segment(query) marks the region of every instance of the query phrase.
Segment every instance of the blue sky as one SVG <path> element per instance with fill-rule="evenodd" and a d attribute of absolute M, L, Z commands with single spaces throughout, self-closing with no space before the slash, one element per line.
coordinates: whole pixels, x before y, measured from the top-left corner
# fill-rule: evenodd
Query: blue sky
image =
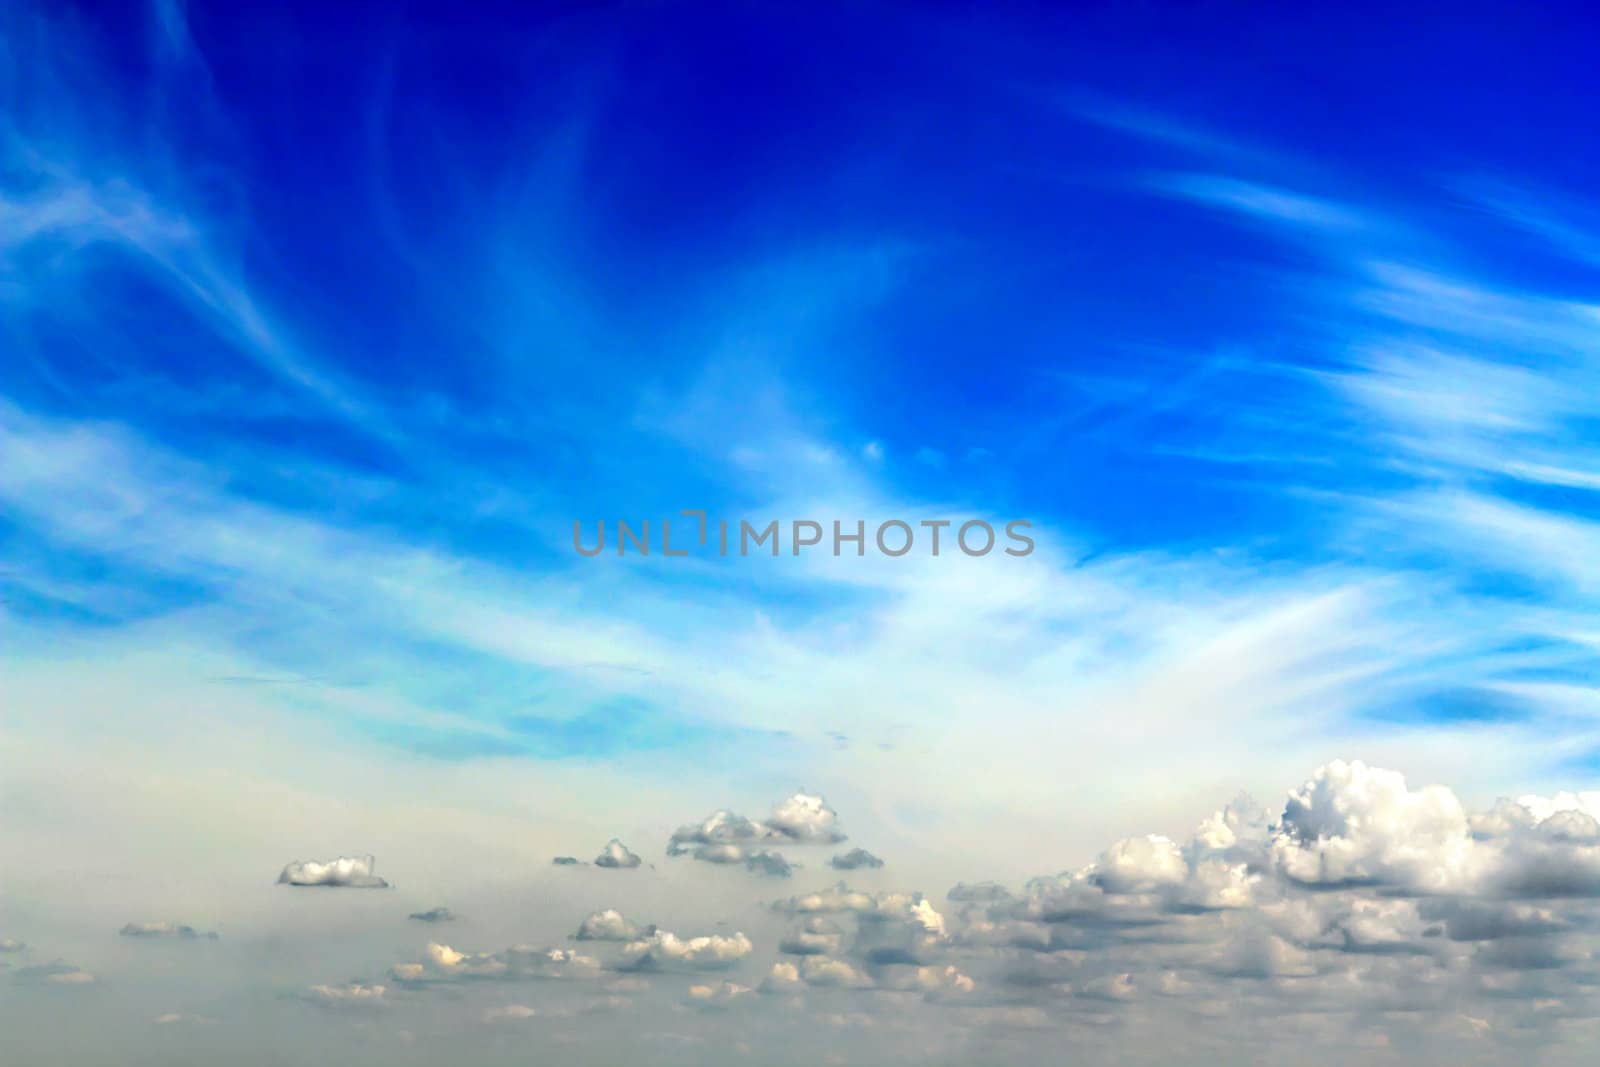
<path fill-rule="evenodd" d="M 132 525 L 161 523 L 286 524 L 334 555 L 370 540 L 440 572 L 482 566 L 554 592 L 561 611 L 618 582 L 640 594 L 607 607 L 655 630 L 703 592 L 794 630 L 871 594 L 786 573 L 589 564 L 566 550 L 568 521 L 669 516 L 684 506 L 757 517 L 783 499 L 884 500 L 1032 520 L 1061 565 L 1153 552 L 1281 573 L 1333 567 L 1421 582 L 1488 619 L 1463 638 L 1524 650 L 1548 678 L 1582 677 L 1592 654 L 1536 621 L 1573 608 L 1594 483 L 1582 395 L 1594 250 L 1580 196 L 1587 152 L 1580 49 L 1549 12 L 1391 27 L 1417 46 L 1391 55 L 1355 20 L 1315 12 L 1228 26 L 1214 12 L 1020 11 L 1010 18 L 888 9 L 805 17 L 737 5 L 692 15 L 664 9 L 518 16 L 503 34 L 440 10 L 251 15 L 13 17 L 12 93 L 6 250 L 7 422 L 29 439 L 81 434 L 86 465 L 114 451 Z M 15 499 L 7 509 L 7 614 L 27 635 L 150 622 L 225 605 L 257 580 L 214 543 L 174 557 L 41 522 Z M 417 632 L 304 639 L 294 603 L 254 612 L 240 634 L 272 668 L 363 684 L 390 654 L 480 679 L 454 700 L 508 719 L 551 700 L 584 715 L 558 677 Z M 1528 559 L 1519 543 L 1532 535 L 1578 544 Z M 1499 673 L 1478 664 L 1448 688 L 1470 687 Z M 135 503 L 145 489 L 175 496 L 173 509 Z M 1472 515 L 1504 536 L 1486 541 L 1468 529 Z"/>
<path fill-rule="evenodd" d="M 1582 788 L 1600 754 L 1594 695 L 1600 562 L 1599 308 L 1593 53 L 1578 9 L 1475 5 L 1449 15 L 1329 6 L 1265 14 L 1223 5 L 630 6 L 286 5 L 271 13 L 166 1 L 148 5 L 16 6 L 0 24 L 0 649 L 18 714 L 9 741 L 48 793 L 73 749 L 141 788 L 207 767 L 256 774 L 332 806 L 413 802 L 407 782 L 502 841 L 500 782 L 551 821 L 525 847 L 581 853 L 616 833 L 653 834 L 662 808 L 751 810 L 812 788 L 901 849 L 918 878 L 1018 878 L 1082 862 L 1110 838 L 1167 826 L 1244 788 L 1268 801 L 1319 763 L 1357 756 L 1455 785 L 1475 804 L 1524 789 Z M 1038 547 L 1029 558 L 579 558 L 572 522 L 663 520 L 688 507 L 730 520 L 1028 519 Z M 341 849 L 365 833 L 405 850 L 404 818 L 354 817 L 297 847 L 258 826 L 280 848 Z M 11 907 L 76 945 L 44 874 Z M 197 776 L 228 811 L 256 796 Z M 44 823 L 16 831 L 22 853 L 52 836 Z M 75 848 L 116 834 L 87 815 Z"/>

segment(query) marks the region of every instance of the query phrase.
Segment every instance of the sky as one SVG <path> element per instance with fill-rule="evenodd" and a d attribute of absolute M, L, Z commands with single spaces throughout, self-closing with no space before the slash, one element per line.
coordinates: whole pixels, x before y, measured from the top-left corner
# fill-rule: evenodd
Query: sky
<path fill-rule="evenodd" d="M 0 1059 L 49 1064 L 797 1064 L 1584 1063 L 1600 1034 L 1600 411 L 1600 227 L 1594 23 L 1576 7 L 1476 4 L 1447 12 L 1311 4 L 1274 12 L 1227 4 L 916 5 L 21 3 L 0 17 Z"/>

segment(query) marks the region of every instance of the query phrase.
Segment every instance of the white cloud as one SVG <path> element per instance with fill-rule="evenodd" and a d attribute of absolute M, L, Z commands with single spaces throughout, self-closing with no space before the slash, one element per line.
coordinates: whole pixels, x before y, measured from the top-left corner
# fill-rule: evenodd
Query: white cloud
<path fill-rule="evenodd" d="M 350 983 L 345 985 L 318 984 L 310 987 L 301 995 L 304 1001 L 328 1009 L 342 1011 L 371 1011 L 386 1008 L 389 1002 L 385 998 L 387 987 L 377 984 Z"/>
<path fill-rule="evenodd" d="M 655 933 L 654 926 L 641 926 L 627 919 L 616 909 L 606 909 L 593 913 L 583 920 L 573 937 L 578 940 L 597 941 L 632 941 Z"/>
<path fill-rule="evenodd" d="M 641 857 L 631 851 L 618 840 L 613 838 L 607 844 L 593 862 L 596 867 L 616 869 L 631 869 L 639 867 L 642 861 Z"/>
<path fill-rule="evenodd" d="M 474 953 L 462 952 L 442 943 L 432 942 L 426 946 L 422 961 L 394 965 L 389 972 L 397 982 L 409 984 L 434 984 L 465 980 L 566 979 L 593 978 L 601 972 L 600 961 L 574 950 L 517 945 L 495 953 Z"/>
<path fill-rule="evenodd" d="M 278 884 L 306 887 L 388 888 L 388 883 L 374 874 L 375 859 L 372 855 L 349 857 L 340 857 L 326 862 L 312 861 L 293 861 L 284 868 L 278 879 Z"/>
<path fill-rule="evenodd" d="M 620 958 L 623 966 L 640 970 L 678 967 L 701 970 L 720 969 L 733 965 L 750 954 L 753 949 L 751 941 L 740 931 L 731 936 L 707 935 L 683 939 L 670 932 L 657 930 L 650 935 L 627 943 L 622 947 Z"/>

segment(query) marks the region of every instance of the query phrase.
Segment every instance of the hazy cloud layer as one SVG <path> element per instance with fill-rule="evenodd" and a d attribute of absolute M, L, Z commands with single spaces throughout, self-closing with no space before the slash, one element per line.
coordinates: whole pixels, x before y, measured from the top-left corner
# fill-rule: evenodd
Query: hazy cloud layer
<path fill-rule="evenodd" d="M 159 921 L 157 922 L 133 923 L 126 924 L 118 931 L 121 936 L 139 938 L 189 940 L 205 939 L 217 940 L 219 936 L 216 932 L 202 932 L 188 925 Z"/>

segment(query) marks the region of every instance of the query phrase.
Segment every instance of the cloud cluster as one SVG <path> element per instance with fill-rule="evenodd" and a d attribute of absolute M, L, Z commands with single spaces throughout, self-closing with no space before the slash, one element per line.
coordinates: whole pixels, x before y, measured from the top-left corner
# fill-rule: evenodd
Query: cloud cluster
<path fill-rule="evenodd" d="M 688 855 L 699 861 L 726 866 L 739 865 L 756 874 L 782 878 L 790 877 L 797 866 L 780 853 L 764 846 L 774 843 L 797 845 L 820 845 L 841 843 L 847 837 L 838 827 L 837 813 L 818 795 L 796 793 L 781 803 L 764 820 L 756 820 L 724 810 L 718 810 L 699 822 L 682 826 L 671 835 L 666 849 L 669 856 Z"/>
<path fill-rule="evenodd" d="M 422 960 L 394 965 L 389 971 L 395 981 L 409 985 L 437 984 L 468 980 L 569 979 L 595 977 L 601 970 L 599 960 L 572 950 L 518 945 L 497 952 L 477 954 L 458 951 L 447 945 L 435 942 L 427 944 Z"/>
<path fill-rule="evenodd" d="M 1396 772 L 1336 760 L 1289 792 L 1276 818 L 1243 799 L 1206 818 L 1186 841 L 1148 834 L 1115 842 L 1088 865 L 1030 881 L 1014 892 L 994 882 L 956 885 L 947 896 L 959 910 L 943 928 L 924 920 L 922 938 L 894 938 L 889 954 L 864 920 L 872 916 L 915 917 L 915 907 L 905 895 L 850 892 L 843 886 L 782 901 L 781 910 L 796 915 L 857 915 L 863 931 L 842 954 L 853 969 L 881 989 L 888 980 L 903 989 L 957 966 L 947 988 L 966 1001 L 986 993 L 1001 1003 L 1044 1006 L 1064 1025 L 1092 1019 L 1233 1020 L 1235 1040 L 1275 1041 L 1263 1019 L 1314 1011 L 1320 1020 L 1365 1016 L 1380 1028 L 1400 1012 L 1420 1013 L 1460 1039 L 1531 1041 L 1555 1019 L 1599 1019 L 1591 994 L 1600 977 L 1600 827 L 1593 793 L 1504 799 L 1474 814 L 1445 786 L 1412 787 Z M 789 967 L 771 981 L 811 983 L 805 966 Z M 1269 1013 L 1238 1016 L 1224 1007 L 1244 1000 Z M 811 963 L 813 975 L 844 981 L 846 972 Z M 1452 1021 L 1469 1008 L 1473 1024 L 1462 1029 Z"/>
<path fill-rule="evenodd" d="M 731 936 L 705 935 L 685 939 L 667 931 L 655 930 L 651 934 L 623 945 L 620 957 L 620 968 L 632 970 L 683 969 L 692 970 L 715 970 L 727 968 L 748 956 L 753 951 L 753 943 L 740 931 Z"/>
<path fill-rule="evenodd" d="M 371 855 L 352 857 L 340 857 L 326 862 L 312 861 L 294 861 L 285 866 L 276 883 L 300 887 L 365 888 L 388 888 L 389 883 L 374 874 L 375 858 Z"/>

